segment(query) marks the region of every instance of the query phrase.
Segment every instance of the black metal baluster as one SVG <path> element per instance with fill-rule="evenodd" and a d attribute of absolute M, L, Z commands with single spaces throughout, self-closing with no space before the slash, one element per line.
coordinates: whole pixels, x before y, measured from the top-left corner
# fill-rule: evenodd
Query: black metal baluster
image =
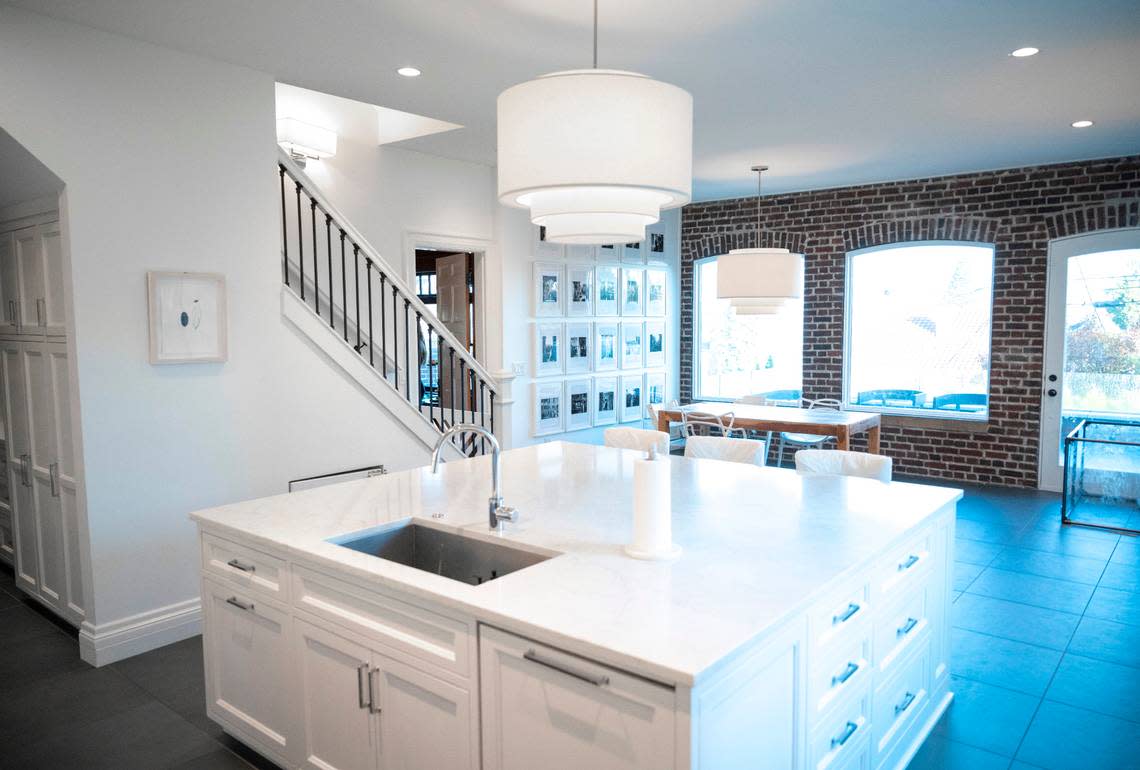
<path fill-rule="evenodd" d="M 372 299 L 371 276 L 373 265 L 371 259 L 366 257 L 367 302 L 368 334 L 369 364 L 374 367 L 374 357 Z"/>
<path fill-rule="evenodd" d="M 490 425 L 490 431 L 493 435 L 495 432 L 494 408 L 495 402 L 495 394 L 493 391 L 491 395 L 490 406 L 490 415 L 489 419 Z"/>
<path fill-rule="evenodd" d="M 290 283 L 288 265 L 288 243 L 285 184 L 285 176 L 286 168 L 281 164 L 279 164 L 280 181 L 281 203 L 282 240 L 283 248 L 283 260 L 284 282 L 287 287 Z"/>
<path fill-rule="evenodd" d="M 346 266 L 345 243 L 346 233 L 342 228 L 340 231 L 340 242 L 342 277 L 342 306 L 341 310 L 342 314 L 343 338 L 346 343 L 348 342 L 347 327 L 347 310 L 346 273 Z"/>
<path fill-rule="evenodd" d="M 384 286 L 385 288 L 385 274 L 380 271 L 380 280 L 381 284 L 380 289 L 381 311 L 380 309 L 381 321 L 381 332 L 382 372 L 385 379 L 387 379 L 386 335 L 386 322 L 385 299 Z"/>
<path fill-rule="evenodd" d="M 451 424 L 455 425 L 455 388 L 454 365 L 454 348 L 448 346 L 449 362 L 449 395 L 451 414 Z M 441 408 L 442 411 L 442 403 Z"/>
<path fill-rule="evenodd" d="M 314 274 L 314 297 L 315 311 L 319 315 L 318 299 L 319 295 L 317 279 L 318 272 L 317 268 L 318 262 L 318 253 L 316 223 L 316 210 L 317 204 L 315 199 L 310 196 L 311 210 L 311 229 L 313 252 Z M 302 264 L 302 276 L 301 280 L 302 286 L 302 299 L 304 299 L 304 289 L 303 266 Z"/>
<path fill-rule="evenodd" d="M 303 251 L 303 225 L 302 218 L 301 197 L 302 185 L 296 181 L 295 185 L 297 220 L 298 244 L 298 257 L 301 295 L 301 299 L 304 300 L 303 262 L 304 262 Z"/>
<path fill-rule="evenodd" d="M 466 422 L 466 404 L 468 400 L 467 396 L 468 388 L 468 379 L 465 367 L 465 362 L 461 357 L 460 362 L 460 382 L 462 390 L 460 392 L 460 415 L 461 421 Z"/>
<path fill-rule="evenodd" d="M 333 288 L 333 267 L 331 245 L 331 226 L 332 216 L 326 213 L 326 245 L 329 288 L 329 299 L 330 329 L 334 324 L 333 315 L 334 307 L 334 303 L 333 299 L 334 295 Z M 315 292 L 319 293 L 315 282 Z"/>
<path fill-rule="evenodd" d="M 479 403 L 480 425 L 481 427 L 485 427 L 485 404 L 484 400 L 485 390 L 485 381 L 480 378 L 479 381 Z M 486 440 L 481 437 L 481 453 L 486 454 Z"/>
<path fill-rule="evenodd" d="M 355 306 L 356 332 L 356 344 L 354 349 L 359 353 L 362 348 L 361 339 L 360 306 L 359 277 L 359 246 L 353 243 L 354 259 L 354 284 Z"/>
<path fill-rule="evenodd" d="M 428 376 L 428 388 L 430 389 L 435 379 L 434 369 L 438 362 L 433 360 L 431 356 L 433 337 L 433 331 L 431 325 L 428 326 L 427 349 L 427 359 L 429 371 Z M 429 413 L 429 422 L 435 424 L 434 415 L 435 400 L 429 395 L 428 399 Z M 439 427 L 443 430 L 443 412 L 441 405 L 440 412 Z M 438 393 L 438 386 L 435 392 Z"/>
<path fill-rule="evenodd" d="M 404 314 L 405 344 L 406 349 L 405 356 L 406 373 L 405 380 L 405 398 L 410 402 L 412 401 L 410 393 L 410 384 L 412 377 L 412 370 L 410 364 L 410 345 L 412 344 L 410 335 L 411 329 L 409 323 L 409 314 L 410 300 L 404 298 Z M 417 344 L 418 342 L 418 329 L 417 327 Z M 395 294 L 395 285 L 392 292 Z M 420 378 L 417 372 L 417 380 Z M 417 352 L 417 361 L 418 359 L 418 350 Z"/>

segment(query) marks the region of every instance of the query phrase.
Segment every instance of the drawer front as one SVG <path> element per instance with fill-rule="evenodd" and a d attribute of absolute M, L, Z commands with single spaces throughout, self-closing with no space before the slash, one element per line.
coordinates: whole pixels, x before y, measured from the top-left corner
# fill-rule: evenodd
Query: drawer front
<path fill-rule="evenodd" d="M 855 761 L 854 767 L 859 767 L 860 753 L 865 759 L 867 743 L 865 737 L 871 730 L 871 692 L 865 679 L 861 691 L 852 693 L 852 697 L 844 699 L 829 717 L 818 724 L 813 731 L 809 746 L 809 767 L 813 770 L 824 770 L 837 767 L 847 767 L 849 762 Z"/>
<path fill-rule="evenodd" d="M 930 614 L 930 585 L 928 580 L 913 587 L 909 594 L 882 610 L 876 619 L 873 638 L 873 655 L 877 671 L 882 675 L 889 673 L 901 657 L 917 643 L 928 638 L 931 625 Z"/>
<path fill-rule="evenodd" d="M 808 676 L 808 695 L 809 713 L 813 718 L 824 714 L 830 706 L 850 693 L 856 691 L 869 681 L 872 667 L 872 645 L 871 626 L 865 623 L 861 625 L 862 633 L 852 637 L 836 648 L 837 654 L 814 662 Z"/>
<path fill-rule="evenodd" d="M 834 650 L 847 644 L 864 632 L 871 615 L 871 606 L 866 585 L 861 583 L 859 585 L 833 595 L 815 605 L 809 614 L 809 628 L 810 636 L 809 647 L 811 659 L 818 660 L 822 657 L 829 658 L 835 654 Z"/>
<path fill-rule="evenodd" d="M 925 648 L 912 657 L 908 657 L 896 676 L 891 677 L 874 692 L 872 708 L 873 740 L 872 751 L 874 768 L 904 749 L 913 736 L 911 728 L 916 724 L 915 717 L 926 709 L 929 698 L 929 685 L 930 667 L 929 644 L 925 643 Z"/>
<path fill-rule="evenodd" d="M 224 577 L 246 590 L 280 601 L 288 601 L 287 564 L 284 560 L 253 548 L 205 533 L 202 537 L 203 572 Z"/>
<path fill-rule="evenodd" d="M 934 548 L 935 543 L 931 532 L 925 532 L 890 553 L 876 568 L 872 577 L 871 598 L 880 606 L 900 595 L 930 572 L 935 557 Z"/>
<path fill-rule="evenodd" d="M 293 566 L 293 593 L 295 606 L 457 674 L 468 677 L 471 668 L 470 653 L 471 627 L 466 623 L 413 605 L 299 566 Z"/>

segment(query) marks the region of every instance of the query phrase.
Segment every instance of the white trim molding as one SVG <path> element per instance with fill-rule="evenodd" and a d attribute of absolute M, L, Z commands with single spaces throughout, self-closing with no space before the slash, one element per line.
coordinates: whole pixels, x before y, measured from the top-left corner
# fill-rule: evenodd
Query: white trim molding
<path fill-rule="evenodd" d="M 80 659 L 97 667 L 113 663 L 197 635 L 201 633 L 202 615 L 200 597 L 187 600 L 106 623 L 95 625 L 84 621 L 79 632 Z"/>

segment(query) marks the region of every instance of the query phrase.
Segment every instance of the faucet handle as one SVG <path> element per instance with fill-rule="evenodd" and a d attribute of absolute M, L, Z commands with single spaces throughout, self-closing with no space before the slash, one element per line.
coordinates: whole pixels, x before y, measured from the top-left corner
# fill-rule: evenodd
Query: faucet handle
<path fill-rule="evenodd" d="M 496 519 L 500 521 L 508 521 L 512 523 L 518 522 L 519 518 L 519 513 L 515 508 L 507 506 L 499 506 L 495 512 Z"/>

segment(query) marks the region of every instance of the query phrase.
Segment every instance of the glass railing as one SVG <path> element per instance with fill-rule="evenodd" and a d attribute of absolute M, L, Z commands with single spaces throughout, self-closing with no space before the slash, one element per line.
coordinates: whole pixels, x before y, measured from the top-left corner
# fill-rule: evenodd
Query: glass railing
<path fill-rule="evenodd" d="M 1081 420 L 1064 438 L 1064 491 L 1062 505 L 1062 519 L 1064 523 L 1140 533 L 1140 421 L 1130 421 L 1090 418 Z"/>

